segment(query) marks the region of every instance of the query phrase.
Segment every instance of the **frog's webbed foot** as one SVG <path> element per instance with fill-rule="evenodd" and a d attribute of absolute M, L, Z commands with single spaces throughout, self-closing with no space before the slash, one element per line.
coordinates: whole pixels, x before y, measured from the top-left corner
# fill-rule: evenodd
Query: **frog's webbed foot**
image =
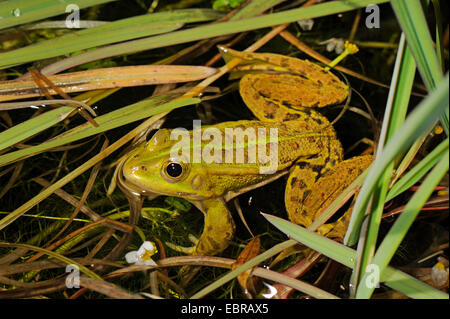
<path fill-rule="evenodd" d="M 330 205 L 342 192 L 346 188 L 369 166 L 373 160 L 373 156 L 359 156 L 343 161 L 339 163 L 328 171 L 315 182 L 311 184 L 306 173 L 299 170 L 294 170 L 289 177 L 285 197 L 286 207 L 289 217 L 292 221 L 305 227 L 309 226 L 316 217 L 322 210 Z M 345 234 L 352 212 L 353 204 L 336 222 L 325 224 L 318 228 L 318 233 L 335 238 L 343 238 Z"/>
<path fill-rule="evenodd" d="M 191 255 L 215 255 L 227 248 L 234 234 L 234 223 L 230 213 L 225 203 L 222 199 L 213 199 L 198 204 L 201 210 L 205 213 L 204 226 L 202 234 L 198 239 L 190 234 L 189 239 L 196 245 L 192 247 L 184 247 L 167 243 L 168 247 L 180 252 Z"/>

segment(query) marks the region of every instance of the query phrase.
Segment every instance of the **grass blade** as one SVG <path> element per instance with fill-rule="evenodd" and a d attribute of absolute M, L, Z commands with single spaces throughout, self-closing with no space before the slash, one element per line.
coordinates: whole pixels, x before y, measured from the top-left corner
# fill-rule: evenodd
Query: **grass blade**
<path fill-rule="evenodd" d="M 279 3 L 284 1 L 286 0 L 259 0 L 255 1 L 252 1 L 249 3 L 241 10 L 232 17 L 232 20 L 238 20 L 255 16 L 278 4 Z"/>
<path fill-rule="evenodd" d="M 107 23 L 99 26 L 71 33 L 52 39 L 36 43 L 35 44 L 0 54 L 0 66 L 12 66 L 33 61 L 54 57 L 90 48 L 129 40 L 168 32 L 178 29 L 185 23 L 199 22 L 212 20 L 220 18 L 223 15 L 211 9 L 191 9 L 187 10 L 181 10 L 142 15 Z"/>
<path fill-rule="evenodd" d="M 254 258 L 253 258 L 237 268 L 231 271 L 211 284 L 206 287 L 202 289 L 191 297 L 191 299 L 197 299 L 201 298 L 205 296 L 209 293 L 213 291 L 227 282 L 233 279 L 248 269 L 258 265 L 265 260 L 296 244 L 296 240 L 288 240 L 286 241 L 274 246 L 263 253 Z"/>
<path fill-rule="evenodd" d="M 444 59 L 445 55 L 444 53 L 443 34 L 443 20 L 441 12 L 441 8 L 438 0 L 432 0 L 432 2 L 434 10 L 436 23 L 436 43 L 438 60 L 439 60 L 442 70 L 445 70 L 445 63 Z"/>
<path fill-rule="evenodd" d="M 449 299 L 449 295 L 430 286 L 423 282 L 418 280 L 410 275 L 400 271 L 397 271 L 393 268 L 388 266 L 385 270 L 381 275 L 381 281 L 391 288 L 403 293 L 411 298 L 418 299 Z"/>
<path fill-rule="evenodd" d="M 398 129 L 404 121 L 409 103 L 412 88 L 416 71 L 416 66 L 410 51 L 406 45 L 404 33 L 400 39 L 399 48 L 394 69 L 387 102 L 376 157 L 382 156 L 383 148 L 384 145 Z M 394 168 L 394 163 L 391 163 L 380 178 L 376 189 L 372 195 L 372 207 L 369 219 L 367 232 L 364 240 L 360 241 L 359 248 L 361 252 L 360 258 L 357 263 L 357 270 L 353 275 L 352 279 L 353 283 L 352 287 L 357 287 L 357 282 L 372 258 L 374 253 L 378 235 L 379 227 L 385 203 L 385 197 L 389 186 L 392 169 Z"/>
<path fill-rule="evenodd" d="M 38 133 L 64 120 L 68 115 L 74 111 L 74 107 L 70 106 L 64 106 L 44 113 L 31 119 L 18 124 L 0 133 L 0 150 L 5 149 Z"/>
<path fill-rule="evenodd" d="M 37 251 L 45 254 L 49 256 L 57 259 L 67 264 L 73 264 L 77 266 L 83 273 L 92 278 L 94 278 L 103 281 L 103 280 L 100 276 L 93 272 L 83 265 L 69 258 L 62 255 L 46 249 L 39 247 L 27 244 L 14 244 L 10 243 L 0 242 L 0 247 L 8 247 L 25 248 Z"/>
<path fill-rule="evenodd" d="M 354 209 L 350 222 L 351 227 L 356 230 L 360 229 L 363 217 L 363 213 L 366 209 L 372 193 L 385 170 L 395 158 L 413 144 L 416 139 L 420 137 L 432 127 L 438 118 L 448 108 L 449 102 L 449 77 L 447 72 L 446 77 L 441 82 L 434 92 L 423 101 L 412 111 L 403 124 L 387 144 L 381 156 L 377 157 L 372 165 L 355 204 Z M 354 231 L 351 234 L 347 233 L 344 239 L 345 244 L 353 245 L 358 241 L 358 233 Z"/>
<path fill-rule="evenodd" d="M 293 223 L 289 221 L 272 215 L 261 213 L 269 222 L 291 238 L 320 253 L 348 267 L 353 268 L 355 263 L 355 251 L 348 247 L 337 243 L 332 240 Z"/>
<path fill-rule="evenodd" d="M 267 214 L 263 214 L 266 219 L 276 227 L 289 236 L 299 242 L 307 246 L 348 267 L 353 268 L 355 264 L 356 251 L 350 248 L 318 234 L 310 231 L 300 226 L 278 217 Z M 385 270 L 380 277 L 383 282 L 390 287 L 399 291 L 413 298 L 444 299 L 449 299 L 448 295 L 402 272 L 391 267 L 387 266 Z"/>
<path fill-rule="evenodd" d="M 270 270 L 261 268 L 257 268 L 253 270 L 252 274 L 267 279 L 274 281 L 277 283 L 291 287 L 312 297 L 318 299 L 339 299 L 338 297 L 319 288 L 313 285 L 303 281 L 301 281 L 275 271 Z"/>
<path fill-rule="evenodd" d="M 430 170 L 449 148 L 449 140 L 448 138 L 442 142 L 434 149 L 424 158 L 410 170 L 396 183 L 392 187 L 387 194 L 386 201 L 390 200 L 397 196 L 412 186 L 416 183 Z"/>
<path fill-rule="evenodd" d="M 289 23 L 304 19 L 320 17 L 357 9 L 368 5 L 387 2 L 387 0 L 360 0 L 358 1 L 333 1 L 302 8 L 294 9 L 282 12 L 245 19 L 211 24 L 190 29 L 173 32 L 166 34 L 127 42 L 105 47 L 74 56 L 55 63 L 41 70 L 42 73 L 47 75 L 57 73 L 74 66 L 109 57 L 157 48 L 215 37 L 223 35 L 247 31 Z M 0 69 L 8 67 L 7 65 L 0 64 Z"/>
<path fill-rule="evenodd" d="M 420 74 L 421 74 L 425 84 L 429 90 L 435 88 L 442 78 L 442 72 L 427 24 L 420 0 L 392 0 L 391 4 L 403 31 L 406 36 L 408 44 L 417 63 Z"/>
<path fill-rule="evenodd" d="M 442 71 L 438 57 L 433 45 L 433 43 L 421 4 L 420 0 L 392 0 L 391 4 L 403 31 L 405 33 L 409 47 L 417 63 L 418 68 L 424 82 L 429 91 L 432 91 L 441 80 L 443 76 Z M 447 110 L 442 114 L 441 121 L 448 137 L 449 133 L 449 115 Z"/>
<path fill-rule="evenodd" d="M 62 187 L 80 175 L 128 142 L 138 133 L 147 128 L 155 122 L 166 115 L 168 111 L 179 106 L 197 103 L 200 99 L 186 98 L 171 101 L 160 106 L 158 114 L 151 117 L 119 139 L 104 150 L 87 161 L 82 165 L 72 171 L 63 178 L 54 183 L 42 191 L 30 200 L 28 201 L 0 220 L 0 230 L 6 227 L 33 207 L 49 196 L 58 189 Z"/>
<path fill-rule="evenodd" d="M 16 0 L 12 1 L 4 1 L 0 3 L 0 23 L 0 29 L 2 29 L 31 22 L 36 21 L 50 17 L 65 14 L 68 4 L 76 4 L 81 9 L 92 6 L 114 1 L 116 0 L 75 0 L 68 2 L 57 0 L 42 0 L 38 1 L 34 0 Z"/>
<path fill-rule="evenodd" d="M 0 156 L 0 167 L 11 163 L 46 151 L 50 149 L 76 141 L 123 125 L 128 124 L 165 111 L 188 105 L 199 103 L 200 99 L 185 99 L 169 102 L 174 96 L 172 95 L 166 95 L 144 100 L 97 117 L 95 119 L 99 127 L 94 127 L 89 123 L 85 123 L 65 132 L 46 142 L 27 148 L 4 154 Z"/>
<path fill-rule="evenodd" d="M 217 70 L 213 68 L 201 66 L 177 65 L 136 65 L 134 66 L 127 66 L 95 69 L 91 70 L 73 72 L 50 76 L 48 78 L 52 83 L 59 87 L 61 91 L 67 93 L 96 90 L 110 88 L 150 85 L 172 83 L 177 83 L 195 81 L 203 79 L 215 73 Z M 29 98 L 43 95 L 41 90 L 34 80 L 30 79 L 16 79 L 18 80 L 0 81 L 0 101 L 4 101 Z M 59 94 L 53 88 L 47 87 L 48 93 L 52 95 Z M 0 110 L 3 106 L 0 102 Z"/>
<path fill-rule="evenodd" d="M 428 175 L 418 190 L 413 196 L 406 206 L 403 212 L 398 218 L 380 245 L 373 259 L 372 265 L 378 267 L 380 273 L 382 273 L 389 263 L 421 209 L 432 193 L 435 187 L 447 172 L 449 167 L 448 156 L 449 158 L 449 151 L 448 148 L 446 152 L 439 162 Z M 356 296 L 358 298 L 369 298 L 374 290 L 374 286 L 358 285 Z M 370 274 L 366 272 L 362 277 L 361 282 L 364 282 Z"/>

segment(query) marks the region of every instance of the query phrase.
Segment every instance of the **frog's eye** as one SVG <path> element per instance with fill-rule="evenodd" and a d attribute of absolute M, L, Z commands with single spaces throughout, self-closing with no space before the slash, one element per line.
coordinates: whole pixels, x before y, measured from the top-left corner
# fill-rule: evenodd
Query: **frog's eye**
<path fill-rule="evenodd" d="M 177 178 L 182 175 L 183 171 L 183 167 L 178 163 L 171 163 L 166 167 L 166 171 L 169 176 L 173 178 Z"/>
<path fill-rule="evenodd" d="M 179 162 L 170 161 L 165 164 L 163 168 L 164 176 L 167 180 L 173 182 L 178 181 L 185 175 L 185 171 L 186 171 L 184 163 L 180 162 Z"/>

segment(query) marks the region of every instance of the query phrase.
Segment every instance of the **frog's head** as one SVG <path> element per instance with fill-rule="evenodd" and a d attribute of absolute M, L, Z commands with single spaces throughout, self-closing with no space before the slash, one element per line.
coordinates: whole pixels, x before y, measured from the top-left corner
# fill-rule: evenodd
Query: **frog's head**
<path fill-rule="evenodd" d="M 195 201 L 209 198 L 214 196 L 211 192 L 205 171 L 200 164 L 195 165 L 191 164 L 189 160 L 171 156 L 171 152 L 177 141 L 169 139 L 171 131 L 166 129 L 161 129 L 148 141 L 135 149 L 124 162 L 121 170 L 121 174 L 120 182 L 126 185 L 127 189 L 147 196 L 154 197 L 161 195 L 175 196 Z"/>

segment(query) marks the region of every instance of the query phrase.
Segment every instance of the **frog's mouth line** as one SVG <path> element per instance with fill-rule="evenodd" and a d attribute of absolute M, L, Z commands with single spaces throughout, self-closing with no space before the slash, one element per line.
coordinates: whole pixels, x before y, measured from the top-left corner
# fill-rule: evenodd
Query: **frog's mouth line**
<path fill-rule="evenodd" d="M 119 184 L 118 182 L 119 187 L 123 192 L 130 193 L 136 196 L 145 196 L 150 198 L 151 200 L 161 195 L 161 194 L 156 193 L 148 191 L 145 190 L 141 188 L 125 178 L 124 177 L 121 171 L 119 174 Z"/>
<path fill-rule="evenodd" d="M 120 174 L 119 178 L 119 182 L 118 184 L 120 189 L 124 192 L 133 194 L 135 196 L 143 196 L 148 197 L 151 201 L 157 197 L 162 196 L 170 196 L 181 197 L 194 202 L 209 199 L 208 197 L 204 197 L 187 193 L 179 192 L 172 194 L 157 193 L 152 191 L 144 190 L 142 188 L 128 180 Z"/>

